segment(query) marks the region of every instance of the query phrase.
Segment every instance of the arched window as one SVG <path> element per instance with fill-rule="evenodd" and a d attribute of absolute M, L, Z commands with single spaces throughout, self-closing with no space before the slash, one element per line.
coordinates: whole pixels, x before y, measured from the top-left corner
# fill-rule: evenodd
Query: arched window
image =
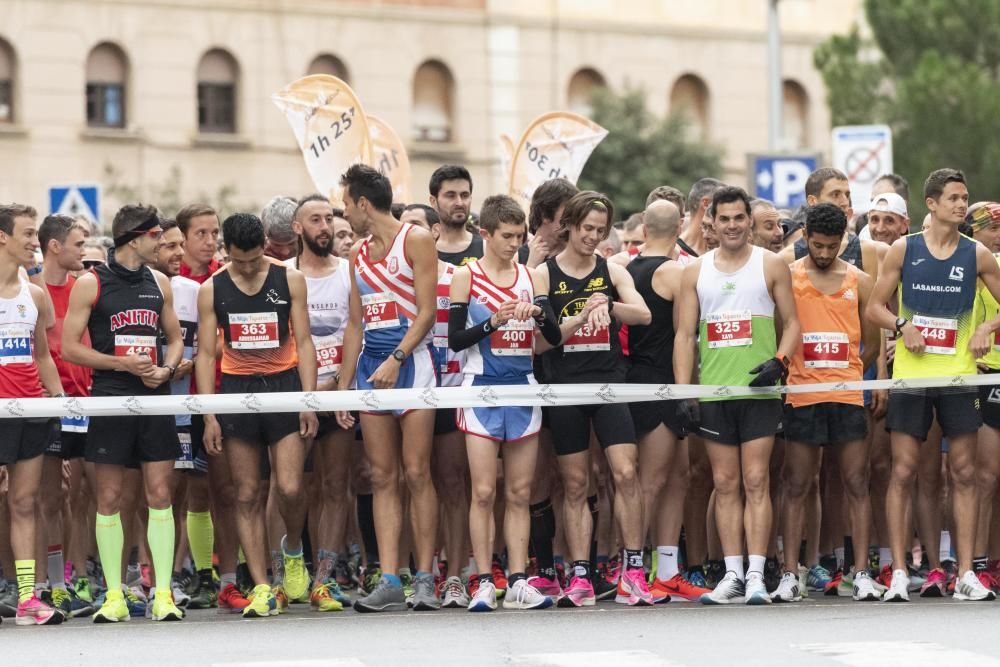
<path fill-rule="evenodd" d="M 307 71 L 307 75 L 322 74 L 332 75 L 349 84 L 349 74 L 346 66 L 340 58 L 330 54 L 321 54 L 314 58 L 310 64 Z"/>
<path fill-rule="evenodd" d="M 14 91 L 16 68 L 16 62 L 13 50 L 6 41 L 0 38 L 0 123 L 12 123 L 14 119 Z"/>
<path fill-rule="evenodd" d="M 671 90 L 669 104 L 670 112 L 684 115 L 689 122 L 692 140 L 703 141 L 708 138 L 709 122 L 709 92 L 707 86 L 701 78 L 692 74 L 685 74 L 676 80 Z"/>
<path fill-rule="evenodd" d="M 127 59 L 121 48 L 114 44 L 105 42 L 94 47 L 88 56 L 86 64 L 86 114 L 88 126 L 123 128 L 126 123 L 126 87 L 128 75 L 128 66 Z"/>
<path fill-rule="evenodd" d="M 414 139 L 422 141 L 448 142 L 452 140 L 453 132 L 453 104 L 455 83 L 450 70 L 440 61 L 427 61 L 417 69 L 413 82 L 413 99 L 412 126 Z"/>
<path fill-rule="evenodd" d="M 589 117 L 592 113 L 592 97 L 595 90 L 606 87 L 606 81 L 602 74 L 591 68 L 584 68 L 577 71 L 570 79 L 567 94 L 568 109 L 583 116 Z"/>
<path fill-rule="evenodd" d="M 205 54 L 200 61 L 197 72 L 198 120 L 199 131 L 207 133 L 236 133 L 237 100 L 239 69 L 235 60 L 226 50 L 214 49 Z"/>
<path fill-rule="evenodd" d="M 785 80 L 783 84 L 783 143 L 785 148 L 792 150 L 806 148 L 809 144 L 809 104 L 808 95 L 803 86 L 794 80 Z"/>

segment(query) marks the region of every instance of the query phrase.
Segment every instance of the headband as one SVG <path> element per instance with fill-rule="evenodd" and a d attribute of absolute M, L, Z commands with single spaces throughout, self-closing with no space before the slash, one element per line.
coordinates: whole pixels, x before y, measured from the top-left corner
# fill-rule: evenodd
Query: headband
<path fill-rule="evenodd" d="M 144 221 L 132 229 L 123 233 L 118 237 L 114 239 L 114 244 L 116 248 L 126 244 L 135 238 L 156 227 L 161 225 L 160 217 L 154 213 Z"/>

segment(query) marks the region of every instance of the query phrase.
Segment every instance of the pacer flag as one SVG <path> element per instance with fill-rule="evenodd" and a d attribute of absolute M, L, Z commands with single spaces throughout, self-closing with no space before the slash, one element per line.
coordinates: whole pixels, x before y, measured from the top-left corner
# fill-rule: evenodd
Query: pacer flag
<path fill-rule="evenodd" d="M 371 137 L 373 154 L 371 166 L 381 171 L 388 176 L 393 188 L 393 201 L 399 203 L 409 203 L 411 171 L 407 152 L 399 136 L 392 127 L 378 117 L 368 115 L 367 119 Z"/>
<path fill-rule="evenodd" d="M 508 192 L 528 211 L 533 193 L 540 184 L 549 179 L 562 177 L 575 184 L 586 162 L 594 149 L 607 134 L 607 130 L 583 116 L 569 112 L 561 111 L 546 113 L 536 119 L 526 130 L 513 154 Z"/>
<path fill-rule="evenodd" d="M 306 76 L 291 83 L 272 96 L 272 100 L 284 113 L 293 131 L 315 187 L 336 203 L 341 200 L 339 179 L 348 166 L 355 163 L 371 164 L 372 144 L 367 119 L 359 100 L 351 88 L 339 78 L 323 74 Z"/>

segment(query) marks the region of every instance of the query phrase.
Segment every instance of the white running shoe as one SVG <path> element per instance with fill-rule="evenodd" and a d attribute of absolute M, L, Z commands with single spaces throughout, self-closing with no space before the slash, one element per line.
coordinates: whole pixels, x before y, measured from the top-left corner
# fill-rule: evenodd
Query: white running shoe
<path fill-rule="evenodd" d="M 458 576 L 451 576 L 446 580 L 445 589 L 443 595 L 443 602 L 442 606 L 446 608 L 468 608 L 470 599 L 464 585 Z"/>
<path fill-rule="evenodd" d="M 954 594 L 954 599 L 964 601 L 990 601 L 994 600 L 996 596 L 994 592 L 984 586 L 980 580 L 972 570 L 967 570 L 963 576 L 956 582 Z"/>
<path fill-rule="evenodd" d="M 782 576 L 777 588 L 771 595 L 771 599 L 775 602 L 796 602 L 801 601 L 802 597 L 800 593 L 801 590 L 799 577 L 795 573 L 789 572 L 785 572 Z"/>
<path fill-rule="evenodd" d="M 881 599 L 881 595 L 877 590 L 868 572 L 866 571 L 860 571 L 855 574 L 853 580 L 853 600 L 858 601 L 877 601 Z"/>
<path fill-rule="evenodd" d="M 799 564 L 798 569 L 799 590 L 802 598 L 809 598 L 809 591 L 807 583 L 808 575 L 808 568 L 807 568 Z"/>
<path fill-rule="evenodd" d="M 763 578 L 763 574 L 759 572 L 751 572 L 747 577 L 745 585 L 745 603 L 748 605 L 762 605 L 771 604 L 772 600 L 768 592 Z"/>
<path fill-rule="evenodd" d="M 743 581 L 738 578 L 735 572 L 731 571 L 727 571 L 724 577 L 717 585 L 714 590 L 701 596 L 700 600 L 702 604 L 711 605 L 734 604 L 742 604 L 745 600 L 745 586 Z"/>
<path fill-rule="evenodd" d="M 186 608 L 191 599 L 191 597 L 186 593 L 181 585 L 176 582 L 172 582 L 171 590 L 173 598 L 174 604 L 178 607 L 182 609 Z"/>
<path fill-rule="evenodd" d="M 496 586 L 491 582 L 485 581 L 480 583 L 479 587 L 474 597 L 472 598 L 467 607 L 469 612 L 484 612 L 493 611 L 497 608 L 496 593 Z"/>
<path fill-rule="evenodd" d="M 503 605 L 504 609 L 518 609 L 522 610 L 537 609 L 545 609 L 552 606 L 553 602 L 552 598 L 544 595 L 533 586 L 529 585 L 526 579 L 518 579 L 508 590 L 503 600 Z"/>
<path fill-rule="evenodd" d="M 890 602 L 909 602 L 909 597 L 908 587 L 909 585 L 909 574 L 904 570 L 898 569 L 893 571 L 889 589 L 883 596 L 883 601 Z"/>

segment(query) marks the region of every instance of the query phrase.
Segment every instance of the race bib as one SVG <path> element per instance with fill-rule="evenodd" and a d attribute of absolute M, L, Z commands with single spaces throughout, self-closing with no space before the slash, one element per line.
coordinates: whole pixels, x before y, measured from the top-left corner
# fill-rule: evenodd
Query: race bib
<path fill-rule="evenodd" d="M 707 334 L 707 342 L 709 349 L 742 346 L 749 346 L 752 342 L 752 315 L 750 310 L 729 312 L 713 313 L 707 315 L 705 319 Z"/>
<path fill-rule="evenodd" d="M 228 314 L 231 349 L 266 349 L 279 347 L 278 316 L 277 312 L 262 312 L 260 313 L 238 313 Z"/>
<path fill-rule="evenodd" d="M 32 363 L 32 332 L 30 328 L 22 325 L 7 325 L 0 328 L 0 365 L 20 363 Z"/>
<path fill-rule="evenodd" d="M 810 332 L 803 334 L 803 344 L 804 364 L 806 368 L 849 368 L 849 339 L 847 333 L 837 332 Z"/>
<path fill-rule="evenodd" d="M 335 334 L 314 339 L 314 345 L 316 350 L 318 369 L 319 375 L 336 373 L 339 369 L 341 364 L 343 351 L 343 337 Z"/>
<path fill-rule="evenodd" d="M 912 320 L 913 325 L 919 330 L 925 341 L 925 352 L 932 354 L 956 355 L 957 319 L 927 317 L 914 314 Z"/>
<path fill-rule="evenodd" d="M 182 432 L 177 434 L 181 449 L 181 455 L 175 460 L 174 469 L 194 469 L 194 463 L 191 433 Z"/>
<path fill-rule="evenodd" d="M 143 354 L 149 357 L 153 365 L 157 365 L 157 336 L 115 335 L 115 355 L 120 357 Z"/>
<path fill-rule="evenodd" d="M 381 292 L 379 293 L 361 295 L 361 299 L 365 329 L 375 330 L 400 326 L 396 302 L 390 293 Z"/>
<path fill-rule="evenodd" d="M 563 348 L 565 352 L 604 351 L 610 350 L 610 328 L 595 329 L 590 323 L 586 323 L 575 332 L 570 337 L 564 344 Z"/>
<path fill-rule="evenodd" d="M 60 418 L 61 428 L 61 432 L 83 433 L 87 432 L 89 424 L 89 416 L 68 416 L 70 417 L 64 416 Z"/>
<path fill-rule="evenodd" d="M 522 320 L 511 320 L 504 324 L 497 330 L 490 334 L 490 348 L 493 354 L 499 356 L 530 356 L 532 353 L 534 322 Z"/>

